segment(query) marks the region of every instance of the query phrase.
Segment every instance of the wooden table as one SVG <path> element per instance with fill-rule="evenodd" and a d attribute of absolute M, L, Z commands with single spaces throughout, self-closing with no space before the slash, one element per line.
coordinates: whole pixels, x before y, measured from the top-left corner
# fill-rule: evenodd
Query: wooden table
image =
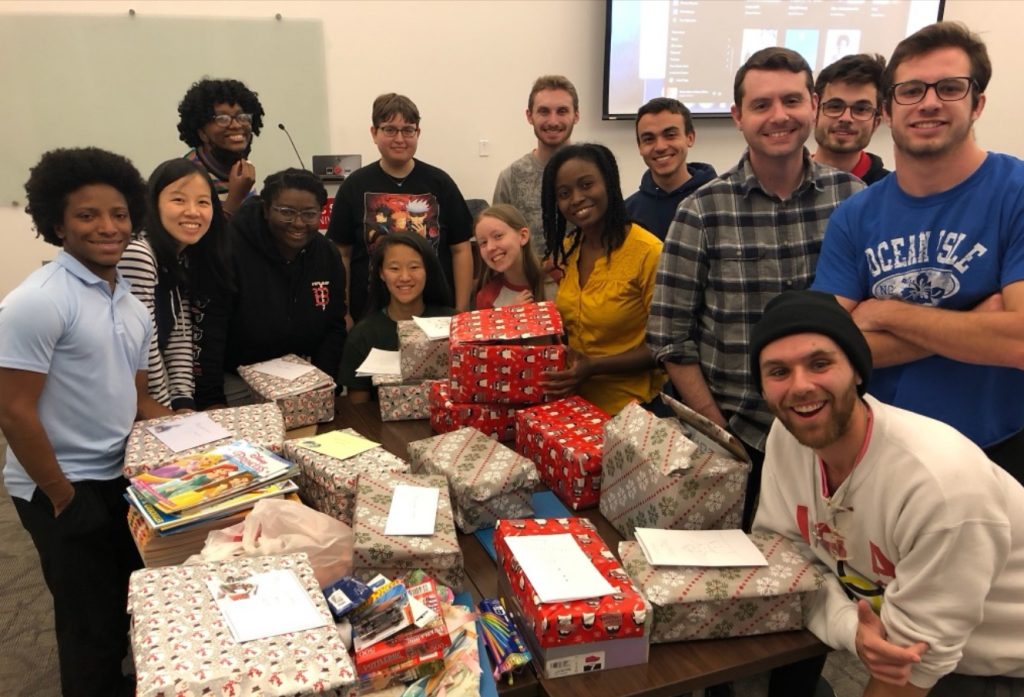
<path fill-rule="evenodd" d="M 648 664 L 556 679 L 517 679 L 515 686 L 498 686 L 502 697 L 531 697 L 538 690 L 548 697 L 673 697 L 712 685 L 748 677 L 779 666 L 828 652 L 828 648 L 807 631 L 793 631 L 751 637 L 652 644 Z M 408 442 L 434 435 L 427 421 L 381 422 L 377 403 L 351 405 L 342 397 L 335 422 L 321 426 L 321 430 L 349 427 L 380 443 L 391 452 L 407 459 Z M 497 567 L 473 535 L 458 534 L 473 599 L 497 596 Z M 614 552 L 623 538 L 603 517 L 597 509 L 578 513 L 594 522 L 602 538 Z"/>

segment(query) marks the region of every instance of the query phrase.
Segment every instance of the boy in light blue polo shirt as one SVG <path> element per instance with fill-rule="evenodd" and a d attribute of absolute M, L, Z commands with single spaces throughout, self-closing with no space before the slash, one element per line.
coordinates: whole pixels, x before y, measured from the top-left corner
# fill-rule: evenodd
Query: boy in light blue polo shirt
<path fill-rule="evenodd" d="M 143 219 L 145 188 L 139 173 L 126 158 L 94 148 L 49 151 L 32 170 L 26 186 L 29 213 L 42 239 L 63 249 L 52 262 L 35 271 L 0 303 L 0 424 L 9 442 L 3 479 L 25 529 L 29 532 L 40 556 L 43 574 L 53 598 L 63 695 L 108 697 L 134 693 L 119 669 L 127 650 L 127 583 L 129 574 L 141 564 L 126 525 L 125 481 L 121 475 L 126 438 L 136 417 L 149 418 L 171 412 L 148 397 L 146 374 L 150 329 L 149 313 L 115 270 L 119 258 Z"/>

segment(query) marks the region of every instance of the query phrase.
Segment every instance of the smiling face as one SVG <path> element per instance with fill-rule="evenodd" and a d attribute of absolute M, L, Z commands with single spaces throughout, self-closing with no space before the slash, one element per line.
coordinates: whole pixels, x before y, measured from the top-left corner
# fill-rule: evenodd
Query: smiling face
<path fill-rule="evenodd" d="M 837 81 L 826 85 L 822 93 L 817 113 L 814 133 L 816 141 L 821 148 L 837 153 L 846 153 L 859 152 L 867 147 L 880 122 L 880 116 L 876 114 L 873 118 L 863 121 L 854 119 L 849 108 L 839 117 L 831 117 L 822 112 L 821 106 L 832 100 L 840 100 L 850 106 L 860 103 L 868 105 L 873 108 L 877 106 L 877 88 L 872 84 L 855 84 Z"/>
<path fill-rule="evenodd" d="M 391 297 L 391 304 L 406 306 L 421 304 L 426 281 L 426 271 L 423 259 L 417 251 L 408 245 L 399 243 L 388 245 L 381 266 L 380 275 Z"/>
<path fill-rule="evenodd" d="M 385 164 L 393 170 L 402 170 L 415 156 L 418 145 L 419 130 L 417 124 L 407 123 L 401 115 L 396 114 L 379 126 L 371 128 L 371 134 Z M 387 133 L 395 128 L 393 135 Z M 408 131 L 407 135 L 402 131 Z"/>
<path fill-rule="evenodd" d="M 663 181 L 672 181 L 681 177 L 686 170 L 688 149 L 694 145 L 695 133 L 686 134 L 684 116 L 667 111 L 658 113 L 650 113 L 642 115 L 637 123 L 637 134 L 639 151 L 646 165 L 657 178 Z"/>
<path fill-rule="evenodd" d="M 303 189 L 288 188 L 281 190 L 264 210 L 269 228 L 276 245 L 286 259 L 294 259 L 296 255 L 312 241 L 314 235 L 318 234 L 321 207 L 315 195 Z M 288 218 L 293 218 L 289 223 Z"/>
<path fill-rule="evenodd" d="M 520 264 L 522 259 L 522 250 L 529 242 L 529 231 L 527 227 L 517 230 L 501 220 L 488 216 L 482 216 L 477 223 L 475 229 L 475 237 L 482 261 L 496 273 L 504 273 L 516 264 Z"/>
<path fill-rule="evenodd" d="M 213 210 L 212 193 L 209 178 L 195 172 L 172 182 L 162 189 L 158 196 L 158 207 L 161 223 L 166 231 L 178 244 L 178 252 L 186 247 L 197 243 L 208 231 L 212 222 Z"/>
<path fill-rule="evenodd" d="M 62 223 L 55 227 L 56 234 L 63 242 L 63 249 L 100 278 L 112 282 L 116 276 L 116 266 L 131 238 L 132 226 L 127 202 L 121 192 L 108 184 L 91 184 L 77 189 L 68 195 Z"/>
<path fill-rule="evenodd" d="M 244 124 L 233 118 L 228 126 L 222 126 L 211 120 L 199 130 L 199 136 L 202 143 L 209 148 L 217 148 L 241 155 L 247 152 L 250 146 L 252 138 L 252 127 L 250 122 Z M 236 104 L 216 103 L 213 108 L 214 115 L 227 115 L 235 117 L 243 113 L 243 108 Z"/>
<path fill-rule="evenodd" d="M 743 77 L 742 104 L 732 106 L 732 118 L 747 142 L 752 161 L 756 162 L 763 159 L 801 157 L 803 146 L 811 130 L 817 102 L 815 97 L 808 91 L 804 72 L 795 73 L 784 70 L 768 70 L 752 69 Z"/>
<path fill-rule="evenodd" d="M 567 142 L 570 138 L 575 124 L 579 122 L 579 113 L 574 109 L 572 96 L 569 92 L 559 89 L 543 89 L 534 94 L 532 108 L 526 111 L 527 121 L 532 125 L 538 141 L 549 147 L 556 148 Z"/>
<path fill-rule="evenodd" d="M 564 162 L 558 170 L 555 177 L 555 193 L 558 207 L 561 213 L 570 224 L 586 232 L 592 230 L 599 233 L 602 222 L 608 207 L 608 197 L 605 182 L 597 165 L 587 160 L 579 158 L 573 158 Z"/>

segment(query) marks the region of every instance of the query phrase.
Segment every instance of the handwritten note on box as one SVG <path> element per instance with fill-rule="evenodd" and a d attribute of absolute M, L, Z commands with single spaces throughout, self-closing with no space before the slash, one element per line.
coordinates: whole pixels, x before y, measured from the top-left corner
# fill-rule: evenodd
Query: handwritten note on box
<path fill-rule="evenodd" d="M 433 535 L 439 498 L 439 489 L 431 487 L 421 487 L 406 485 L 399 485 L 395 488 L 384 532 L 385 535 Z"/>
<path fill-rule="evenodd" d="M 571 534 L 533 535 L 509 536 L 505 541 L 543 603 L 566 602 L 609 595 L 617 592 L 598 571 Z"/>

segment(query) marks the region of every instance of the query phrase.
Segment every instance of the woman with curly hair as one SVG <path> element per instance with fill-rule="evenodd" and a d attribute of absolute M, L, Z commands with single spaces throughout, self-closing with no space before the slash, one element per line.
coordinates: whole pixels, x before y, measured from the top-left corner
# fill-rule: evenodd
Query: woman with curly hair
<path fill-rule="evenodd" d="M 236 79 L 204 79 L 193 84 L 183 98 L 178 108 L 180 118 L 177 126 L 180 139 L 192 148 L 185 156 L 204 169 L 212 181 L 228 215 L 234 214 L 249 195 L 256 180 L 255 168 L 247 159 L 250 152 L 253 137 L 258 136 L 262 128 L 264 111 L 256 93 Z"/>

